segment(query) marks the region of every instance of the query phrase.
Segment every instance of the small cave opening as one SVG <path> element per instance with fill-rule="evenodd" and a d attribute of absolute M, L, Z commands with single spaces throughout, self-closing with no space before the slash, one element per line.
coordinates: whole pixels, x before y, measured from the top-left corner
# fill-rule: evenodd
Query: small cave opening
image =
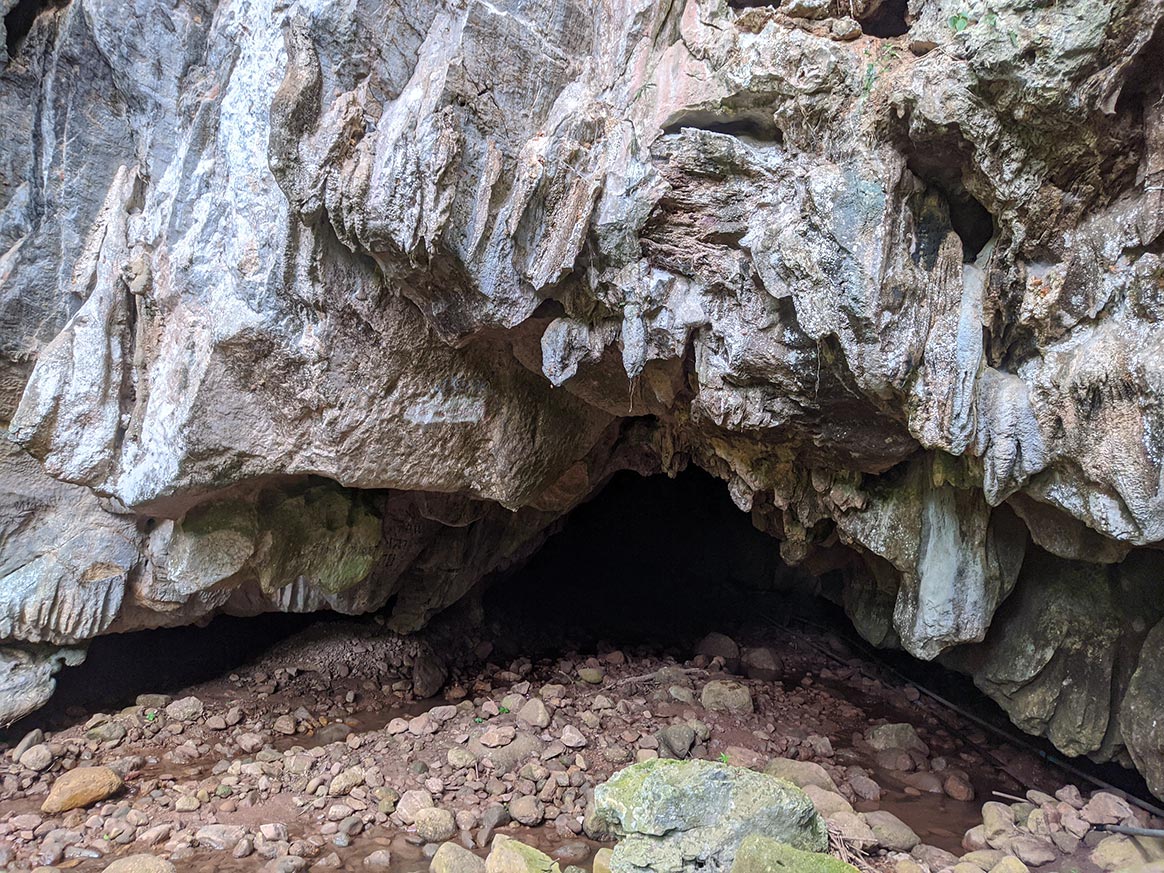
<path fill-rule="evenodd" d="M 959 161 L 941 158 L 935 148 L 923 153 L 915 150 L 908 158 L 907 167 L 926 187 L 927 191 L 936 192 L 945 203 L 950 227 L 962 242 L 963 263 L 974 263 L 987 244 L 996 234 L 995 218 L 986 207 L 970 193 L 963 180 Z M 933 236 L 927 233 L 926 222 L 922 221 L 922 237 Z M 932 239 L 935 244 L 940 243 L 938 239 Z M 957 156 L 956 148 L 951 154 Z"/>
<path fill-rule="evenodd" d="M 6 35 L 6 50 L 9 58 L 16 56 L 39 15 L 46 10 L 63 6 L 68 0 L 18 0 L 4 16 L 4 23 Z"/>
<path fill-rule="evenodd" d="M 761 145 L 781 145 L 783 141 L 783 133 L 776 124 L 771 113 L 760 110 L 741 110 L 737 112 L 692 111 L 683 113 L 664 124 L 662 131 L 663 135 L 679 134 L 685 129 L 695 129 L 732 136 Z"/>
<path fill-rule="evenodd" d="M 908 18 L 908 0 L 883 0 L 874 7 L 871 13 L 862 16 L 858 19 L 863 31 L 867 35 L 879 38 L 893 38 L 907 34 L 910 29 Z"/>

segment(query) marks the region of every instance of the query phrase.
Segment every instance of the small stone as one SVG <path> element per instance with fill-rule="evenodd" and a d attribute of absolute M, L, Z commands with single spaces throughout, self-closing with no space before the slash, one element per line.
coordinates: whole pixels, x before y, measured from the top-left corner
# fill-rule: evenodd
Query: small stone
<path fill-rule="evenodd" d="M 831 832 L 839 834 L 848 843 L 855 844 L 859 847 L 870 848 L 878 843 L 878 839 L 861 814 L 850 811 L 841 810 L 827 817 L 828 826 Z"/>
<path fill-rule="evenodd" d="M 880 751 L 891 749 L 898 749 L 908 751 L 916 751 L 925 756 L 929 756 L 929 748 L 921 739 L 912 725 L 903 723 L 876 726 L 867 731 L 865 737 L 870 746 L 875 750 Z"/>
<path fill-rule="evenodd" d="M 1008 805 L 994 801 L 988 801 L 982 808 L 984 835 L 988 844 L 997 848 L 996 843 L 1000 840 L 1010 835 L 1015 829 L 1014 810 Z"/>
<path fill-rule="evenodd" d="M 591 851 L 589 845 L 581 841 L 572 841 L 561 844 L 551 852 L 551 856 L 560 863 L 571 864 L 581 864 L 589 857 Z"/>
<path fill-rule="evenodd" d="M 1092 851 L 1090 857 L 1091 862 L 1101 869 L 1109 871 L 1142 864 L 1149 860 L 1147 856 L 1132 839 L 1123 835 L 1112 835 L 1102 839 Z"/>
<path fill-rule="evenodd" d="M 1002 842 L 999 847 L 1016 857 L 1029 866 L 1040 866 L 1054 861 L 1059 857 L 1051 841 L 1031 835 L 1019 834 Z"/>
<path fill-rule="evenodd" d="M 1021 861 L 1018 858 L 1007 856 L 998 861 L 996 864 L 989 868 L 990 873 L 1029 873 L 1028 867 Z"/>
<path fill-rule="evenodd" d="M 747 649 L 740 660 L 741 667 L 745 676 L 750 679 L 762 681 L 774 681 L 780 678 L 783 672 L 783 663 L 773 650 L 767 647 L 759 647 Z"/>
<path fill-rule="evenodd" d="M 18 761 L 24 752 L 33 746 L 43 743 L 45 737 L 43 732 L 40 728 L 35 728 L 25 734 L 23 738 L 8 752 L 10 759 Z"/>
<path fill-rule="evenodd" d="M 939 776 L 932 772 L 926 771 L 920 771 L 906 774 L 902 777 L 902 781 L 906 784 L 926 793 L 939 794 L 943 794 L 943 781 Z"/>
<path fill-rule="evenodd" d="M 486 873 L 548 873 L 561 869 L 552 859 L 537 849 L 499 834 L 494 837 L 490 853 L 486 860 Z"/>
<path fill-rule="evenodd" d="M 954 867 L 959 863 L 959 859 L 951 853 L 938 847 L 919 843 L 910 853 L 912 857 L 930 870 L 938 871 Z"/>
<path fill-rule="evenodd" d="M 438 725 L 436 721 L 427 713 L 423 713 L 409 720 L 408 725 L 408 733 L 416 737 L 425 736 L 436 732 Z"/>
<path fill-rule="evenodd" d="M 285 714 L 278 717 L 273 724 L 273 730 L 277 733 L 285 735 L 291 735 L 295 734 L 297 727 L 295 717 Z"/>
<path fill-rule="evenodd" d="M 169 719 L 181 722 L 190 722 L 202 717 L 204 706 L 201 700 L 193 695 L 174 701 L 165 707 L 165 714 Z"/>
<path fill-rule="evenodd" d="M 592 869 L 593 873 L 611 873 L 612 848 L 602 847 L 595 854 L 592 864 Z"/>
<path fill-rule="evenodd" d="M 226 720 L 221 716 L 216 715 L 209 717 L 206 721 L 206 726 L 209 730 L 220 731 L 225 730 L 228 726 Z"/>
<path fill-rule="evenodd" d="M 110 767 L 99 766 L 95 767 L 78 767 L 59 776 L 52 786 L 48 796 L 41 805 L 41 811 L 48 814 L 55 814 L 78 808 L 84 808 L 107 798 L 121 789 L 123 784 L 122 780 Z"/>
<path fill-rule="evenodd" d="M 41 772 L 51 767 L 54 761 L 54 757 L 50 748 L 47 744 L 41 743 L 30 747 L 21 754 L 18 759 L 21 766 L 37 772 Z"/>
<path fill-rule="evenodd" d="M 831 26 L 831 35 L 836 39 L 843 41 L 848 41 L 858 39 L 863 35 L 863 31 L 859 23 L 851 17 L 846 16 L 832 21 Z"/>
<path fill-rule="evenodd" d="M 195 838 L 200 845 L 221 851 L 231 851 L 246 834 L 245 827 L 234 825 L 213 824 L 201 827 L 195 833 Z"/>
<path fill-rule="evenodd" d="M 563 730 L 559 740 L 569 749 L 576 749 L 583 748 L 587 745 L 587 741 L 585 737 L 577 728 L 572 725 L 566 725 Z"/>
<path fill-rule="evenodd" d="M 891 851 L 910 852 L 920 841 L 920 837 L 907 825 L 894 815 L 886 811 L 879 810 L 865 813 L 865 821 L 871 830 L 879 845 Z"/>
<path fill-rule="evenodd" d="M 85 735 L 87 739 L 99 742 L 111 742 L 115 743 L 126 737 L 127 731 L 126 726 L 114 721 L 106 721 L 95 726 L 87 731 Z"/>
<path fill-rule="evenodd" d="M 855 774 L 849 778 L 849 784 L 856 796 L 860 799 L 874 801 L 879 801 L 881 797 L 881 790 L 879 785 L 872 779 L 862 774 Z"/>
<path fill-rule="evenodd" d="M 439 847 L 430 864 L 430 873 L 485 873 L 486 867 L 485 861 L 467 849 L 453 842 L 446 842 Z"/>
<path fill-rule="evenodd" d="M 952 799 L 961 802 L 972 802 L 976 795 L 972 784 L 962 773 L 952 772 L 945 777 L 942 783 L 943 792 Z"/>
<path fill-rule="evenodd" d="M 494 830 L 509 823 L 511 819 L 509 812 L 505 806 L 496 803 L 488 806 L 482 814 L 481 827 L 477 835 L 477 844 L 483 846 L 489 844 Z"/>
<path fill-rule="evenodd" d="M 246 753 L 253 753 L 264 747 L 265 742 L 262 736 L 256 733 L 242 733 L 235 738 L 235 741 L 241 750 Z"/>
<path fill-rule="evenodd" d="M 336 775 L 328 785 L 328 794 L 333 797 L 346 795 L 355 787 L 364 784 L 365 778 L 365 770 L 361 767 L 351 767 Z"/>
<path fill-rule="evenodd" d="M 852 807 L 846 799 L 839 794 L 821 788 L 813 784 L 809 784 L 803 787 L 804 793 L 808 796 L 821 816 L 826 818 L 840 811 L 853 812 Z"/>
<path fill-rule="evenodd" d="M 791 782 L 798 787 L 803 788 L 808 785 L 815 785 L 827 791 L 837 793 L 839 789 L 832 778 L 823 767 L 816 763 L 785 758 L 775 758 L 770 760 L 764 770 L 766 774 Z"/>
<path fill-rule="evenodd" d="M 740 665 L 740 649 L 736 642 L 726 635 L 721 633 L 713 632 L 703 638 L 696 646 L 696 655 L 703 655 L 709 659 L 721 658 L 727 670 L 734 672 Z"/>
<path fill-rule="evenodd" d="M 545 704 L 541 699 L 535 697 L 526 702 L 517 712 L 517 719 L 532 727 L 541 728 L 548 727 L 551 721 L 551 717 Z"/>
<path fill-rule="evenodd" d="M 702 691 L 700 700 L 703 707 L 710 711 L 717 711 L 735 714 L 751 714 L 754 710 L 753 702 L 749 689 L 740 683 L 728 680 L 713 680 L 705 685 Z"/>
<path fill-rule="evenodd" d="M 516 728 L 507 725 L 503 726 L 494 725 L 487 729 L 480 737 L 480 743 L 488 748 L 498 748 L 506 746 L 513 741 L 516 735 Z"/>
<path fill-rule="evenodd" d="M 446 809 L 430 807 L 417 809 L 414 816 L 414 824 L 417 835 L 427 842 L 432 843 L 444 842 L 454 836 L 457 830 L 454 816 L 452 812 Z"/>
<path fill-rule="evenodd" d="M 135 854 L 115 860 L 104 868 L 105 873 L 176 873 L 177 868 L 170 861 L 148 854 Z"/>
<path fill-rule="evenodd" d="M 583 667 L 578 670 L 578 677 L 584 682 L 588 684 L 598 685 L 602 684 L 604 677 L 604 672 L 602 669 L 593 667 Z"/>
<path fill-rule="evenodd" d="M 509 809 L 511 817 L 520 824 L 531 827 L 541 824 L 545 817 L 545 806 L 536 796 L 521 796 L 509 802 Z"/>
<path fill-rule="evenodd" d="M 677 759 L 685 759 L 694 745 L 696 739 L 694 730 L 688 724 L 673 724 L 660 729 L 655 735 L 659 745 L 658 756 Z"/>
<path fill-rule="evenodd" d="M 413 663 L 412 672 L 413 694 L 419 699 L 425 699 L 436 695 L 444 685 L 448 675 L 446 667 L 436 654 L 426 647 L 419 652 Z"/>
<path fill-rule="evenodd" d="M 1134 816 L 1132 808 L 1125 800 L 1109 792 L 1097 792 L 1085 805 L 1080 814 L 1085 821 L 1093 825 L 1108 824 L 1119 824 Z"/>
<path fill-rule="evenodd" d="M 1011 856 L 1000 850 L 986 849 L 984 850 L 970 852 L 962 856 L 961 861 L 965 863 L 971 863 L 985 871 L 989 871 L 1003 859 Z"/>
<path fill-rule="evenodd" d="M 192 812 L 198 810 L 202 804 L 198 798 L 192 795 L 183 795 L 176 800 L 174 807 L 177 812 Z"/>
<path fill-rule="evenodd" d="M 406 825 L 414 824 L 416 813 L 422 809 L 434 807 L 433 799 L 427 790 L 415 789 L 403 793 L 396 804 L 395 813 Z"/>
<path fill-rule="evenodd" d="M 476 759 L 474 755 L 462 746 L 452 746 L 446 754 L 446 759 L 450 765 L 456 769 L 465 769 L 471 767 L 476 763 Z"/>
<path fill-rule="evenodd" d="M 832 6 L 829 0 L 788 0 L 781 7 L 781 11 L 792 17 L 812 19 L 823 19 L 829 16 Z"/>
<path fill-rule="evenodd" d="M 391 863 L 391 852 L 387 849 L 380 849 L 373 852 L 363 859 L 363 865 L 370 868 L 380 870 L 388 870 Z"/>

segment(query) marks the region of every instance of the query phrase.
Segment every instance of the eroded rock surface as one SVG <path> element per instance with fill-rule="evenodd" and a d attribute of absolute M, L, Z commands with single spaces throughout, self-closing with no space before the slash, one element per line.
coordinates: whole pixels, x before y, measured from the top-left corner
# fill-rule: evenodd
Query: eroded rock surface
<path fill-rule="evenodd" d="M 136 4 L 131 28 L 117 4 L 78 0 L 11 17 L 0 87 L 6 134 L 0 149 L 0 417 L 10 428 L 0 456 L 0 632 L 10 720 L 44 700 L 61 657 L 52 653 L 100 634 L 268 610 L 371 611 L 394 599 L 393 628 L 413 632 L 485 578 L 527 557 L 559 519 L 620 469 L 670 473 L 694 463 L 719 476 L 787 561 L 844 578 L 838 596 L 866 638 L 965 668 L 1022 725 L 1072 753 L 1131 760 L 1163 791 L 1155 670 L 1161 614 L 1158 547 L 1164 539 L 1164 264 L 1163 4 L 1157 0 L 1067 0 L 1054 4 L 921 1 L 738 7 L 725 1 L 383 3 L 251 0 Z"/>

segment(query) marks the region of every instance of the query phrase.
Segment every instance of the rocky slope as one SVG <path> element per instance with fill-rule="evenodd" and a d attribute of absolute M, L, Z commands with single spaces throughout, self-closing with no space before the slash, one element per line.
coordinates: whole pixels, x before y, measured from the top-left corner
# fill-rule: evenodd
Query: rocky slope
<path fill-rule="evenodd" d="M 52 691 L 52 674 L 96 635 L 268 610 L 371 611 L 393 601 L 393 627 L 408 632 L 535 549 L 557 520 L 620 469 L 670 473 L 693 463 L 719 476 L 787 561 L 842 581 L 830 589 L 869 640 L 966 669 L 1028 732 L 1047 734 L 1065 752 L 1134 763 L 1164 793 L 1158 669 L 1164 646 L 1158 545 L 1164 538 L 1164 106 L 1162 0 L 849 0 L 607 2 L 236 0 L 122 4 L 1 0 L 7 45 L 0 86 L 0 419 L 10 425 L 0 457 L 0 633 L 6 719 L 38 707 Z"/>

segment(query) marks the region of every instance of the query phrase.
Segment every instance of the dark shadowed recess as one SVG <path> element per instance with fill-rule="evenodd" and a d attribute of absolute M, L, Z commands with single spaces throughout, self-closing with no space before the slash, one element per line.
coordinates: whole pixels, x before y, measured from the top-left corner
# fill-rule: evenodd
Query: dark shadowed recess
<path fill-rule="evenodd" d="M 90 642 L 84 664 L 62 670 L 57 677 L 57 690 L 46 706 L 0 733 L 0 741 L 17 739 L 34 727 L 64 727 L 94 712 L 110 712 L 132 705 L 137 695 L 144 693 L 171 693 L 224 675 L 257 657 L 282 640 L 318 621 L 347 619 L 335 613 L 301 614 L 272 613 L 249 618 L 219 616 L 203 627 L 189 626 L 143 631 L 99 637 Z"/>
<path fill-rule="evenodd" d="M 663 476 L 643 477 L 631 472 L 617 473 L 597 497 L 575 510 L 563 528 L 518 572 L 494 581 L 485 598 L 486 619 L 499 622 L 498 630 L 520 625 L 522 646 L 547 650 L 568 644 L 586 648 L 602 637 L 623 644 L 648 644 L 688 651 L 694 639 L 737 621 L 749 609 L 754 620 L 763 623 L 771 609 L 777 618 L 789 596 L 812 585 L 781 561 L 777 541 L 753 527 L 749 517 L 732 503 L 724 483 L 695 468 L 672 479 Z M 497 643 L 508 646 L 518 641 L 501 637 Z"/>
<path fill-rule="evenodd" d="M 875 9 L 872 15 L 860 18 L 860 23 L 865 34 L 880 38 L 890 38 L 905 35 L 909 30 L 909 25 L 907 20 L 908 6 L 908 0 L 884 0 Z"/>
<path fill-rule="evenodd" d="M 16 4 L 4 17 L 4 22 L 6 33 L 6 49 L 9 56 L 14 57 L 31 29 L 36 19 L 42 11 L 52 8 L 58 8 L 67 4 L 59 0 L 19 0 Z"/>

